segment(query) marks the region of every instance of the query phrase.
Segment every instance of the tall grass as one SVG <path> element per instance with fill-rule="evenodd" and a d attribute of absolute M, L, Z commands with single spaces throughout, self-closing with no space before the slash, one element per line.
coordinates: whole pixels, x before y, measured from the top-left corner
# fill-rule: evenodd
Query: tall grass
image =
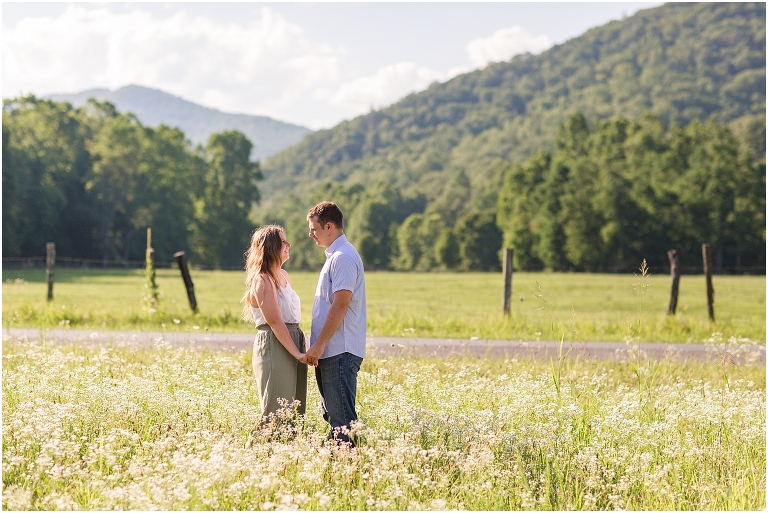
<path fill-rule="evenodd" d="M 548 364 L 525 360 L 443 359 L 365 359 L 359 375 L 357 432 L 363 442 L 350 452 L 328 444 L 316 387 L 309 386 L 307 416 L 295 432 L 262 433 L 250 451 L 243 446 L 260 413 L 248 354 L 171 348 L 158 342 L 153 348 L 56 346 L 5 339 L 3 345 L 3 485 L 3 509 L 195 509 L 424 510 L 437 509 L 504 510 L 537 509 L 761 510 L 765 508 L 765 369 L 763 365 L 697 364 L 663 360 L 654 364 L 636 356 L 636 372 L 625 363 L 572 362 L 563 368 L 559 389 L 553 385 Z M 651 373 L 657 376 L 640 386 L 640 377 Z"/>
<path fill-rule="evenodd" d="M 632 274 L 515 273 L 513 280 L 513 296 L 511 316 L 501 315 L 502 280 L 499 275 L 487 273 L 371 273 L 367 273 L 368 335 L 497 339 L 552 339 L 552 327 L 568 341 L 623 341 L 628 335 L 628 325 L 633 326 L 633 341 L 687 342 L 700 343 L 718 331 L 727 339 L 735 335 L 765 343 L 765 276 L 715 276 L 717 323 L 710 322 L 706 310 L 706 290 L 703 276 L 682 276 L 677 315 L 667 316 L 669 278 L 655 274 L 646 276 L 641 311 L 632 284 L 638 281 Z M 197 316 L 190 311 L 180 273 L 170 269 L 156 270 L 160 304 L 153 309 L 141 300 L 146 292 L 142 271 L 57 269 L 53 303 L 47 305 L 44 271 L 6 271 L 3 276 L 3 327 L 20 327 L 164 330 L 191 331 L 195 329 L 212 331 L 247 332 L 254 328 L 239 319 L 244 276 L 242 272 L 192 271 L 200 312 Z M 302 299 L 302 328 L 308 329 L 317 273 L 291 273 L 293 285 Z M 547 312 L 539 311 L 535 296 L 537 282 L 556 299 Z"/>

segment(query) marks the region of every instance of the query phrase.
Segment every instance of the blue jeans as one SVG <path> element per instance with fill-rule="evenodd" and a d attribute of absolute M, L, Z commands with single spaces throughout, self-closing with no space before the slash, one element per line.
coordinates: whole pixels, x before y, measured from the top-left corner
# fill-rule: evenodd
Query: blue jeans
<path fill-rule="evenodd" d="M 363 359 L 350 353 L 346 352 L 338 355 L 319 360 L 318 364 L 314 371 L 319 391 L 322 399 L 321 404 L 324 419 L 330 424 L 332 431 L 331 435 L 338 440 L 350 443 L 354 446 L 354 441 L 341 431 L 343 427 L 350 428 L 350 422 L 357 419 L 355 407 L 357 383 L 357 375 Z"/>

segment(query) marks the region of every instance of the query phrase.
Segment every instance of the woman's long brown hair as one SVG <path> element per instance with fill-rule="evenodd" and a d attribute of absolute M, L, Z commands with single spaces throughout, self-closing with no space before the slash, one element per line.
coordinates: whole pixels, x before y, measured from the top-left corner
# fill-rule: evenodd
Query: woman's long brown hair
<path fill-rule="evenodd" d="M 272 278 L 275 285 L 279 290 L 281 281 L 278 277 L 282 247 L 282 236 L 286 232 L 280 225 L 266 225 L 259 228 L 253 233 L 250 246 L 246 253 L 246 264 L 245 268 L 246 274 L 244 300 L 243 319 L 247 321 L 253 320 L 250 301 L 256 279 L 259 274 L 267 274 Z"/>

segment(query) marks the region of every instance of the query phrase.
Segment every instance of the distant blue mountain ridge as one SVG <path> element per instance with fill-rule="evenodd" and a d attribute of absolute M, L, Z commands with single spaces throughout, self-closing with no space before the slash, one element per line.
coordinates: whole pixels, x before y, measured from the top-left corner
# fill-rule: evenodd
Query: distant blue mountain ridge
<path fill-rule="evenodd" d="M 45 97 L 55 101 L 66 101 L 77 107 L 84 105 L 90 97 L 113 103 L 120 112 L 132 112 L 145 126 L 156 126 L 160 124 L 177 127 L 183 131 L 189 140 L 195 144 L 204 144 L 211 134 L 227 130 L 239 130 L 255 145 L 250 158 L 261 160 L 299 142 L 307 133 L 312 132 L 309 128 L 276 120 L 265 116 L 226 113 L 215 109 L 202 106 L 160 90 L 134 85 L 129 85 L 113 91 L 101 88 L 93 89 L 71 94 L 53 94 Z"/>

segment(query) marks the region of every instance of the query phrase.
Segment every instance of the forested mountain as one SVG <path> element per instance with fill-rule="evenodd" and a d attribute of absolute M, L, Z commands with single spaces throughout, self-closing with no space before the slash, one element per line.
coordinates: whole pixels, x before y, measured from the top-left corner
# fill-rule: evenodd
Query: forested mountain
<path fill-rule="evenodd" d="M 307 135 L 301 142 L 263 162 L 262 203 L 255 213 L 258 219 L 288 222 L 288 212 L 324 196 L 323 188 L 332 187 L 343 206 L 345 199 L 341 191 L 363 191 L 378 181 L 394 189 L 390 226 L 377 236 L 379 243 L 393 245 L 391 258 L 398 258 L 393 240 L 397 228 L 410 214 L 435 215 L 450 228 L 471 212 L 495 211 L 504 174 L 512 164 L 523 162 L 540 150 L 553 151 L 558 127 L 577 111 L 591 124 L 618 115 L 634 121 L 651 112 L 665 126 L 684 125 L 713 118 L 719 125 L 728 125 L 757 161 L 765 161 L 765 35 L 766 15 L 764 3 L 670 3 L 594 29 L 538 55 L 522 55 L 429 87 L 426 91 L 410 95 L 388 107 Z M 358 200 L 348 200 L 347 210 L 354 225 Z"/>
<path fill-rule="evenodd" d="M 651 111 L 665 123 L 687 124 L 693 120 L 713 117 L 722 123 L 742 124 L 753 116 L 765 115 L 765 3 L 674 3 L 639 12 L 631 17 L 603 25 L 539 55 L 522 55 L 432 86 L 424 92 L 410 95 L 389 107 L 311 134 L 302 142 L 264 161 L 264 197 L 278 199 L 288 190 L 308 192 L 318 179 L 362 184 L 381 177 L 406 192 L 423 192 L 430 202 L 437 198 L 454 176 L 466 173 L 472 186 L 471 205 L 478 208 L 494 205 L 500 170 L 512 162 L 521 162 L 541 148 L 552 148 L 558 124 L 574 112 L 582 112 L 587 119 L 604 119 L 618 113 L 633 119 Z M 267 199 L 265 209 L 273 204 Z"/>
<path fill-rule="evenodd" d="M 129 85 L 113 91 L 105 89 L 95 89 L 72 94 L 56 94 L 46 97 L 56 101 L 66 101 L 77 107 L 84 105 L 89 96 L 101 101 L 108 101 L 116 106 L 119 111 L 132 113 L 146 126 L 156 126 L 162 124 L 180 128 L 194 144 L 205 144 L 211 134 L 228 130 L 237 130 L 245 134 L 254 145 L 251 158 L 261 160 L 300 141 L 310 130 L 305 127 L 276 120 L 269 117 L 227 113 L 199 105 L 159 90 L 133 85 Z"/>

